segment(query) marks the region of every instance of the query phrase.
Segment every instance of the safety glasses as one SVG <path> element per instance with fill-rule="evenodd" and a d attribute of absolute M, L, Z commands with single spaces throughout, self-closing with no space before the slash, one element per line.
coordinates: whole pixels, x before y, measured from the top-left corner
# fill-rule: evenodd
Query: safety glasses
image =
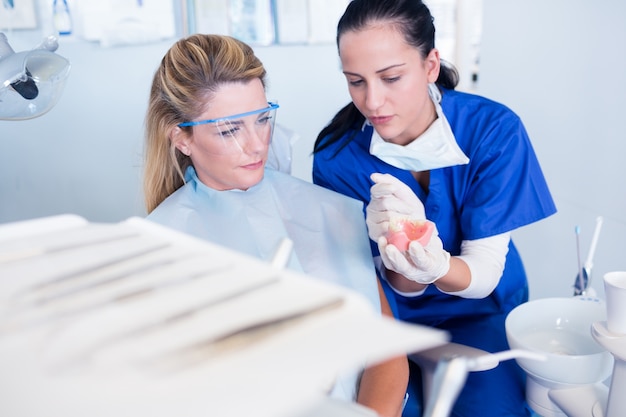
<path fill-rule="evenodd" d="M 207 126 L 205 137 L 215 145 L 215 152 L 221 154 L 239 151 L 243 151 L 243 147 L 252 140 L 257 140 L 263 143 L 269 144 L 272 135 L 275 119 L 275 112 L 279 107 L 278 103 L 268 102 L 268 106 L 264 108 L 220 118 L 197 121 L 192 121 L 180 123 L 178 127 L 199 126 Z"/>

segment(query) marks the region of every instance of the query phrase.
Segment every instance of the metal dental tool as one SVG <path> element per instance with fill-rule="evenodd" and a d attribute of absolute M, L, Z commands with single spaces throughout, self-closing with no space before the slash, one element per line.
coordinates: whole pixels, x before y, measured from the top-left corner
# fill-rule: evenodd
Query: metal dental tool
<path fill-rule="evenodd" d="M 584 271 L 581 259 L 580 242 L 580 226 L 575 227 L 576 238 L 577 260 L 578 272 L 574 286 L 574 296 L 584 295 L 586 287 L 586 282 L 587 280 Z"/>
<path fill-rule="evenodd" d="M 578 263 L 579 271 L 574 284 L 574 296 L 585 295 L 589 286 L 591 280 L 592 274 L 593 260 L 603 221 L 602 215 L 596 218 L 596 224 L 594 232 L 587 257 L 583 265 L 581 260 L 579 236 L 580 234 L 580 230 L 579 226 L 576 226 L 577 249 Z"/>

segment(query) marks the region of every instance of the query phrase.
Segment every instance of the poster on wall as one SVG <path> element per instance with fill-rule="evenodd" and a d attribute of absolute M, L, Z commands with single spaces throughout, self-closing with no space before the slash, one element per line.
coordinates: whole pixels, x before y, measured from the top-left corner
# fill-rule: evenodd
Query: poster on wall
<path fill-rule="evenodd" d="M 188 9 L 193 26 L 191 32 L 200 33 L 230 35 L 251 45 L 269 45 L 275 42 L 274 18 L 272 0 L 194 0 Z"/>
<path fill-rule="evenodd" d="M 335 43 L 336 26 L 339 19 L 350 0 L 187 0 L 186 7 L 189 18 L 190 33 L 210 33 L 230 35 L 252 45 Z"/>
<path fill-rule="evenodd" d="M 76 24 L 76 34 L 83 39 L 89 41 L 98 41 L 103 46 L 110 46 L 136 44 L 140 44 L 172 38 L 176 35 L 176 23 L 173 0 L 153 0 L 149 1 L 141 0 L 112 0 L 104 1 L 82 0 L 74 0 L 75 8 L 72 13 Z"/>
<path fill-rule="evenodd" d="M 230 33 L 228 0 L 192 0 L 188 6 L 189 19 L 191 23 L 190 30 L 193 33 L 200 33 L 226 35 Z"/>
<path fill-rule="evenodd" d="M 248 43 L 255 45 L 266 45 L 274 43 L 275 38 L 274 33 L 274 23 L 271 0 L 231 0 L 229 3 L 229 13 L 231 28 L 231 35 L 236 38 Z"/>
<path fill-rule="evenodd" d="M 275 0 L 276 14 L 277 42 L 283 44 L 299 44 L 308 43 L 309 37 L 308 4 L 309 0 Z"/>
<path fill-rule="evenodd" d="M 35 0 L 2 0 L 2 5 L 0 8 L 0 31 L 15 29 L 34 29 L 37 27 L 37 23 L 35 7 Z"/>
<path fill-rule="evenodd" d="M 309 43 L 335 43 L 337 24 L 350 0 L 317 0 L 315 1 L 309 1 L 309 6 L 308 10 L 309 16 Z"/>

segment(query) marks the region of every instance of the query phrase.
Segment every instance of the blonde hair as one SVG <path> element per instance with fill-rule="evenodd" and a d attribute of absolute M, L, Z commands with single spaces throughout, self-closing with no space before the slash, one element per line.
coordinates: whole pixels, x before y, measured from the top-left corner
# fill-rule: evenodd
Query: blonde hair
<path fill-rule="evenodd" d="M 191 159 L 177 149 L 170 139 L 170 133 L 179 123 L 194 120 L 207 109 L 207 104 L 218 87 L 224 83 L 247 82 L 258 77 L 265 86 L 266 71 L 250 46 L 230 36 L 195 34 L 176 42 L 165 55 L 153 78 L 145 124 L 144 182 L 144 199 L 148 214 L 171 194 L 184 184 L 184 172 L 191 163 Z M 192 127 L 182 127 L 183 131 L 190 135 Z"/>

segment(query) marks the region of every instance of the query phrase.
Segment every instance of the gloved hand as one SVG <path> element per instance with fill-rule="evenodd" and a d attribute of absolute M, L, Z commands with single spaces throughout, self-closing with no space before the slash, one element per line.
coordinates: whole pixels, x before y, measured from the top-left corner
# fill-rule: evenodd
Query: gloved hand
<path fill-rule="evenodd" d="M 402 252 L 393 245 L 388 243 L 385 236 L 381 236 L 377 241 L 382 261 L 387 268 L 396 272 L 402 275 L 408 279 L 423 284 L 430 284 L 444 276 L 448 273 L 450 266 L 450 254 L 444 250 L 442 242 L 435 227 L 433 233 L 429 242 L 424 246 L 415 240 L 410 243 L 407 252 Z"/>
<path fill-rule="evenodd" d="M 396 218 L 408 218 L 416 220 L 425 220 L 425 211 L 422 203 L 409 186 L 393 176 L 389 174 L 373 173 L 371 177 L 375 184 L 370 189 L 371 198 L 369 203 L 366 208 L 366 221 L 369 235 L 372 240 L 377 241 L 381 236 L 385 236 L 388 232 L 390 220 Z"/>

